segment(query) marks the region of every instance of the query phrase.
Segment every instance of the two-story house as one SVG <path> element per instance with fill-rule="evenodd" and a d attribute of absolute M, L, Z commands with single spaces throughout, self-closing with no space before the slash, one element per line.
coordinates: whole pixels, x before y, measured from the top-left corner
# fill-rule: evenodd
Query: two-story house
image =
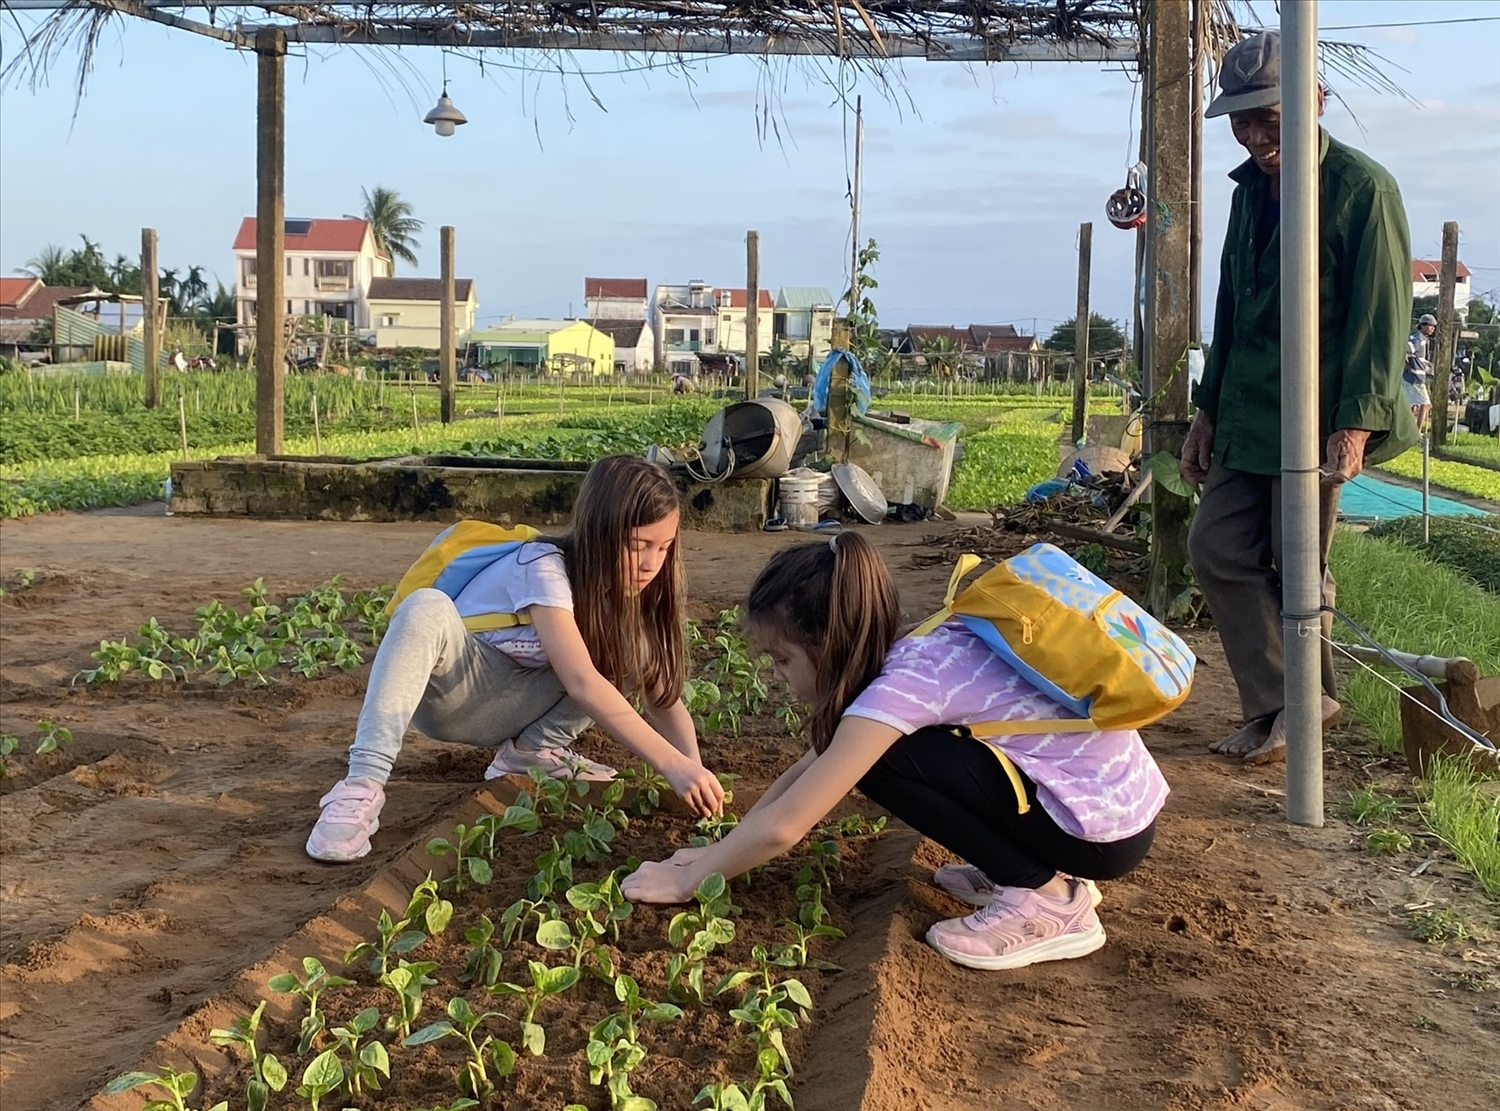
<path fill-rule="evenodd" d="M 374 346 L 378 348 L 414 348 L 434 350 L 440 348 L 442 316 L 441 308 L 442 280 L 437 278 L 409 278 L 377 277 L 370 282 L 367 300 Z M 457 349 L 462 350 L 473 330 L 478 304 L 473 279 L 454 278 L 453 324 Z"/>
<path fill-rule="evenodd" d="M 820 287 L 782 286 L 777 292 L 774 302 L 773 337 L 796 359 L 816 362 L 822 360 L 831 348 L 834 307 L 832 295 L 828 289 Z"/>
<path fill-rule="evenodd" d="M 1412 259 L 1413 298 L 1441 298 L 1441 260 Z M 1466 315 L 1471 296 L 1471 272 L 1465 264 L 1459 261 L 1456 266 L 1456 277 L 1454 289 L 1454 311 L 1461 316 Z"/>
<path fill-rule="evenodd" d="M 648 290 L 647 279 L 627 279 L 586 277 L 584 282 L 585 318 L 593 319 L 645 321 L 648 316 Z"/>
<path fill-rule="evenodd" d="M 698 363 L 697 354 L 730 354 L 743 357 L 746 350 L 747 289 L 713 287 L 700 280 L 682 285 L 658 285 L 652 300 L 652 321 L 655 338 L 656 365 L 674 373 L 695 373 Z M 773 336 L 775 300 L 770 290 L 759 290 L 757 326 L 758 349 L 762 355 L 770 351 Z"/>
<path fill-rule="evenodd" d="M 361 218 L 323 219 L 289 218 L 285 220 L 284 311 L 289 315 L 325 315 L 350 322 L 353 329 L 368 330 L 372 325 L 368 305 L 368 290 L 374 278 L 393 276 L 393 266 L 390 257 L 377 249 L 370 224 Z M 238 323 L 245 327 L 255 323 L 257 286 L 256 218 L 244 217 L 233 245 L 238 305 Z"/>

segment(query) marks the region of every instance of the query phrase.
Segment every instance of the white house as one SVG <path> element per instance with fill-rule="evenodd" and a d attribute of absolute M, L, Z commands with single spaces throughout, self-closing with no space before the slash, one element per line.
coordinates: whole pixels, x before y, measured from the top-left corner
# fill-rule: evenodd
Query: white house
<path fill-rule="evenodd" d="M 773 334 L 796 358 L 820 361 L 832 347 L 833 296 L 828 289 L 821 287 L 782 286 L 775 296 Z"/>
<path fill-rule="evenodd" d="M 589 319 L 628 320 L 645 321 L 648 315 L 648 288 L 646 279 L 622 279 L 585 277 L 585 306 L 584 317 Z"/>
<path fill-rule="evenodd" d="M 284 310 L 288 315 L 326 315 L 351 322 L 353 327 L 363 331 L 372 327 L 367 303 L 370 284 L 376 277 L 389 277 L 394 272 L 390 257 L 377 250 L 370 224 L 362 219 L 290 219 L 285 219 Z M 256 321 L 256 218 L 244 217 L 234 242 L 239 325 L 250 325 Z"/>
<path fill-rule="evenodd" d="M 694 281 L 683 285 L 659 285 L 654 292 L 652 321 L 655 338 L 655 363 L 672 372 L 693 373 L 697 368 L 696 354 L 731 354 L 743 356 L 746 350 L 747 289 L 713 287 L 702 281 Z M 759 293 L 757 326 L 758 350 L 763 355 L 770 351 L 773 335 L 775 301 L 770 289 L 761 289 Z"/>
<path fill-rule="evenodd" d="M 434 350 L 441 345 L 441 279 L 378 277 L 370 282 L 367 301 L 375 348 L 416 348 Z M 473 279 L 454 278 L 455 303 L 453 313 L 456 346 L 461 350 L 473 329 L 478 304 Z"/>
<path fill-rule="evenodd" d="M 646 319 L 622 319 L 594 318 L 587 321 L 595 329 L 612 337 L 614 341 L 614 369 L 616 373 L 631 375 L 650 373 L 655 364 L 654 334 Z"/>
<path fill-rule="evenodd" d="M 1441 294 L 1440 278 L 1441 260 L 1412 259 L 1413 298 L 1428 297 L 1439 298 Z M 1459 260 L 1456 267 L 1456 277 L 1454 291 L 1454 311 L 1461 315 L 1466 313 L 1471 297 L 1471 273 L 1468 267 Z"/>

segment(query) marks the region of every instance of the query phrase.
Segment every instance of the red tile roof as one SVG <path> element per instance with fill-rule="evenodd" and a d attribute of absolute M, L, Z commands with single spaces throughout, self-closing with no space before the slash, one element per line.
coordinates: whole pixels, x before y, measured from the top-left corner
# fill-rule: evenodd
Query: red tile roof
<path fill-rule="evenodd" d="M 648 295 L 647 279 L 594 278 L 585 277 L 585 299 L 637 299 L 644 300 Z"/>
<path fill-rule="evenodd" d="M 715 288 L 714 293 L 715 305 L 722 305 L 722 295 L 726 292 L 730 294 L 730 302 L 728 307 L 743 309 L 747 307 L 747 290 L 743 288 L 733 289 Z M 758 303 L 760 309 L 769 310 L 774 310 L 774 297 L 770 290 L 762 288 L 759 292 Z"/>
<path fill-rule="evenodd" d="M 1417 282 L 1436 282 L 1440 280 L 1441 260 L 1412 259 L 1412 281 Z M 1459 260 L 1456 266 L 1456 277 L 1460 279 L 1469 278 L 1471 273 L 1468 267 Z"/>
<path fill-rule="evenodd" d="M 45 320 L 51 317 L 54 301 L 84 294 L 91 292 L 91 287 L 53 287 L 40 285 L 16 305 L 0 304 L 0 320 Z"/>
<path fill-rule="evenodd" d="M 19 308 L 35 288 L 40 288 L 40 280 L 33 277 L 0 277 L 0 307 L 9 308 Z"/>
<path fill-rule="evenodd" d="M 289 251 L 309 252 L 328 251 L 358 253 L 362 248 L 368 224 L 364 219 L 315 219 L 306 222 L 310 225 L 306 235 L 285 235 L 285 249 Z M 256 217 L 244 217 L 232 248 L 237 251 L 254 251 L 256 246 Z"/>

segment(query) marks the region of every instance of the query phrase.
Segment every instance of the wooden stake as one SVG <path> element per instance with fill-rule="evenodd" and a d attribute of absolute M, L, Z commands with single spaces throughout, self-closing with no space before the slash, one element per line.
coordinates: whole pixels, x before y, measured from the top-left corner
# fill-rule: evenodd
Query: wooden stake
<path fill-rule="evenodd" d="M 756 398 L 759 393 L 758 310 L 759 292 L 759 272 L 758 231 L 747 231 L 746 242 L 747 256 L 745 379 L 745 395 L 747 400 Z"/>
<path fill-rule="evenodd" d="M 1455 309 L 1454 305 L 1459 228 L 1457 222 L 1449 221 L 1443 224 L 1443 232 L 1439 303 L 1437 315 L 1436 351 L 1432 358 L 1433 373 L 1429 388 L 1432 405 L 1429 420 L 1432 446 L 1440 447 L 1445 444 L 1448 434 L 1448 390 L 1455 346 Z"/>
<path fill-rule="evenodd" d="M 1077 306 L 1075 320 L 1075 340 L 1072 424 L 1071 431 L 1073 444 L 1077 446 L 1085 437 L 1088 388 L 1088 375 L 1090 308 L 1090 287 L 1092 222 L 1084 222 L 1079 227 L 1077 293 Z"/>
<path fill-rule="evenodd" d="M 157 235 L 155 229 L 142 228 L 141 271 L 143 319 L 143 370 L 144 404 L 150 410 L 160 405 L 161 373 L 161 333 L 158 328 L 159 271 L 158 266 Z"/>
<path fill-rule="evenodd" d="M 74 392 L 75 423 L 81 421 L 81 404 L 80 387 L 75 383 Z"/>
<path fill-rule="evenodd" d="M 441 263 L 440 332 L 439 380 L 441 421 L 450 425 L 456 418 L 456 385 L 454 320 L 455 304 L 455 228 L 445 225 L 440 228 Z"/>
<path fill-rule="evenodd" d="M 314 425 L 315 441 L 315 454 L 322 455 L 318 399 L 315 386 L 311 391 L 310 407 Z"/>
<path fill-rule="evenodd" d="M 260 27 L 256 33 L 258 91 L 257 104 L 257 217 L 256 265 L 257 305 L 256 336 L 257 391 L 256 402 L 256 451 L 263 455 L 279 454 L 283 448 L 284 410 L 284 250 L 285 68 L 286 40 L 284 32 L 272 27 Z"/>
<path fill-rule="evenodd" d="M 414 435 L 420 443 L 420 428 L 415 387 L 410 387 L 410 394 L 412 423 Z"/>
<path fill-rule="evenodd" d="M 181 440 L 182 456 L 185 462 L 189 457 L 188 438 L 187 434 L 185 412 L 185 394 L 179 390 L 179 424 Z"/>

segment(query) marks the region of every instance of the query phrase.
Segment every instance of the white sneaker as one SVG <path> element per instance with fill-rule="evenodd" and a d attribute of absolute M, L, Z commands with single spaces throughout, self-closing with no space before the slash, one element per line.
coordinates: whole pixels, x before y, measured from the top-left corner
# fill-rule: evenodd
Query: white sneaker
<path fill-rule="evenodd" d="M 539 768 L 551 777 L 567 780 L 574 779 L 592 782 L 610 782 L 618 775 L 616 769 L 589 759 L 569 747 L 562 746 L 529 751 L 519 749 L 513 740 L 502 741 L 484 775 L 486 780 L 512 775 L 526 776 L 531 768 Z"/>
<path fill-rule="evenodd" d="M 379 828 L 379 815 L 385 800 L 383 786 L 368 779 L 346 779 L 336 784 L 319 802 L 323 812 L 307 840 L 306 849 L 308 855 L 317 860 L 340 863 L 355 861 L 370 852 L 370 839 Z"/>
<path fill-rule="evenodd" d="M 967 904 L 979 907 L 987 907 L 991 902 L 996 887 L 980 869 L 970 864 L 948 864 L 937 869 L 932 878 L 934 885 Z M 1092 906 L 1097 908 L 1102 901 L 1102 893 L 1093 880 L 1078 880 L 1088 890 Z"/>

